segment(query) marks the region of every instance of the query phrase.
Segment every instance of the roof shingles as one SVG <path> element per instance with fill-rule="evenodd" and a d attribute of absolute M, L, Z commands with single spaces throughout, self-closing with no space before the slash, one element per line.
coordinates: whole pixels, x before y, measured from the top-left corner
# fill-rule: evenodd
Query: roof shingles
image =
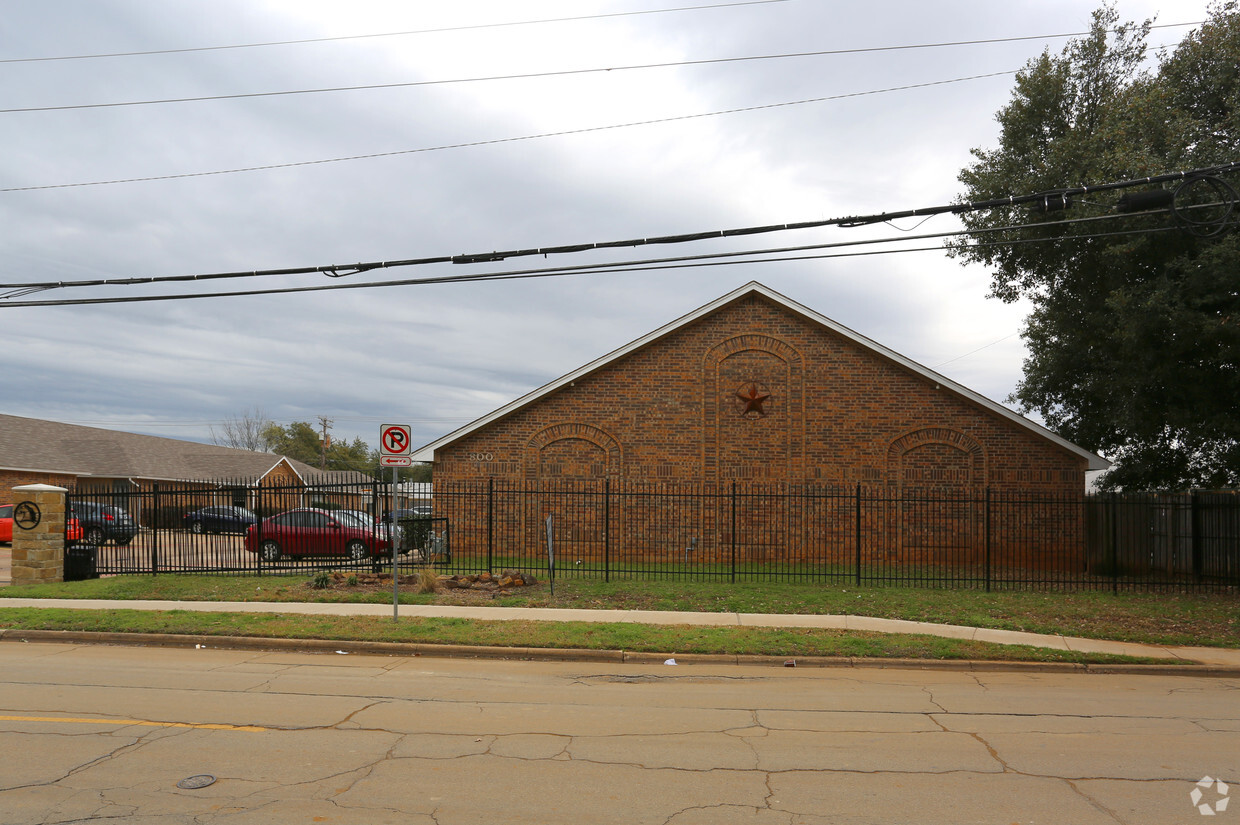
<path fill-rule="evenodd" d="M 0 470 L 32 471 L 70 474 L 85 477 L 140 478 L 154 480 L 197 480 L 231 478 L 240 479 L 263 477 L 283 459 L 279 455 L 158 437 L 0 414 Z M 298 461 L 286 459 L 299 475 L 322 475 L 320 470 Z"/>

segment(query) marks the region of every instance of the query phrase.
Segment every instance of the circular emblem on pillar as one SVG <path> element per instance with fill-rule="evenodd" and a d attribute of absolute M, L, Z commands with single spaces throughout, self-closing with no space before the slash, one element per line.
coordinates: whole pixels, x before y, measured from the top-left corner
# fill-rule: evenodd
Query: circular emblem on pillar
<path fill-rule="evenodd" d="M 41 521 L 41 511 L 37 504 L 31 501 L 23 501 L 15 505 L 13 512 L 14 523 L 20 528 L 24 530 L 31 530 L 38 526 Z"/>
<path fill-rule="evenodd" d="M 769 412 L 768 405 L 772 403 L 770 391 L 759 382 L 747 382 L 735 391 L 734 398 L 736 408 L 741 417 L 751 419 L 765 417 Z"/>

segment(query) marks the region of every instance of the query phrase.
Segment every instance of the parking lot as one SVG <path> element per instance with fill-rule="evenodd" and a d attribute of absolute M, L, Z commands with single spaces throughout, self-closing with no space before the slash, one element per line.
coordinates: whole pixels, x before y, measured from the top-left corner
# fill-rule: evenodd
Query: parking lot
<path fill-rule="evenodd" d="M 155 572 L 166 573 L 182 572 L 284 570 L 335 568 L 372 569 L 378 564 L 390 563 L 390 557 L 386 551 L 377 556 L 357 561 L 341 555 L 286 555 L 275 561 L 260 561 L 257 554 L 246 550 L 244 535 L 194 533 L 181 529 L 144 530 L 126 544 L 106 543 L 95 548 L 94 571 L 103 575 Z"/>

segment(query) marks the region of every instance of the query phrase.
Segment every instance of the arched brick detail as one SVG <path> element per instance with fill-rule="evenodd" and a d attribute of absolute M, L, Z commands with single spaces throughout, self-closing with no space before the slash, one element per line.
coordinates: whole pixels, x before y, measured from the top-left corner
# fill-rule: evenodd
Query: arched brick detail
<path fill-rule="evenodd" d="M 530 480 L 539 479 L 540 473 L 542 452 L 551 445 L 567 440 L 581 440 L 593 445 L 601 451 L 605 457 L 605 477 L 619 477 L 621 468 L 622 450 L 619 441 L 609 433 L 595 426 L 579 422 L 567 422 L 549 426 L 537 432 L 529 439 L 525 451 L 525 477 Z"/>
<path fill-rule="evenodd" d="M 759 333 L 745 333 L 724 340 L 707 351 L 704 361 L 709 365 L 716 364 L 739 352 L 756 350 L 769 353 L 788 363 L 801 361 L 801 354 L 788 343 L 768 335 Z"/>
<path fill-rule="evenodd" d="M 802 477 L 804 473 L 805 412 L 804 407 L 804 367 L 802 353 L 784 340 L 762 333 L 749 332 L 727 338 L 707 350 L 703 357 L 702 390 L 703 429 L 702 436 L 702 466 L 705 479 L 720 480 L 720 456 L 724 446 L 723 425 L 720 414 L 723 395 L 734 388 L 722 386 L 721 373 L 729 359 L 748 353 L 763 353 L 782 363 L 781 375 L 770 377 L 778 412 L 768 424 L 779 427 L 778 436 L 783 448 L 786 464 L 770 477 L 779 480 Z"/>
<path fill-rule="evenodd" d="M 969 479 L 952 479 L 951 483 L 973 488 L 983 487 L 987 482 L 986 456 L 982 445 L 965 433 L 946 427 L 928 427 L 911 431 L 892 441 L 887 452 L 887 466 L 889 483 L 898 488 L 903 485 L 905 456 L 918 448 L 934 445 L 944 446 L 963 453 L 969 470 Z"/>

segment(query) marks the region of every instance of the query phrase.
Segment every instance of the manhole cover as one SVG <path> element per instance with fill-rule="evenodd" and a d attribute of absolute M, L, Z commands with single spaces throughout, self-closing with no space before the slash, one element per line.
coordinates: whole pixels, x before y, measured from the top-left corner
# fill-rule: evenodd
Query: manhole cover
<path fill-rule="evenodd" d="M 216 777 L 204 774 L 202 775 L 197 775 L 186 778 L 177 783 L 177 787 L 184 789 L 198 789 L 206 787 L 212 784 L 216 781 Z"/>

